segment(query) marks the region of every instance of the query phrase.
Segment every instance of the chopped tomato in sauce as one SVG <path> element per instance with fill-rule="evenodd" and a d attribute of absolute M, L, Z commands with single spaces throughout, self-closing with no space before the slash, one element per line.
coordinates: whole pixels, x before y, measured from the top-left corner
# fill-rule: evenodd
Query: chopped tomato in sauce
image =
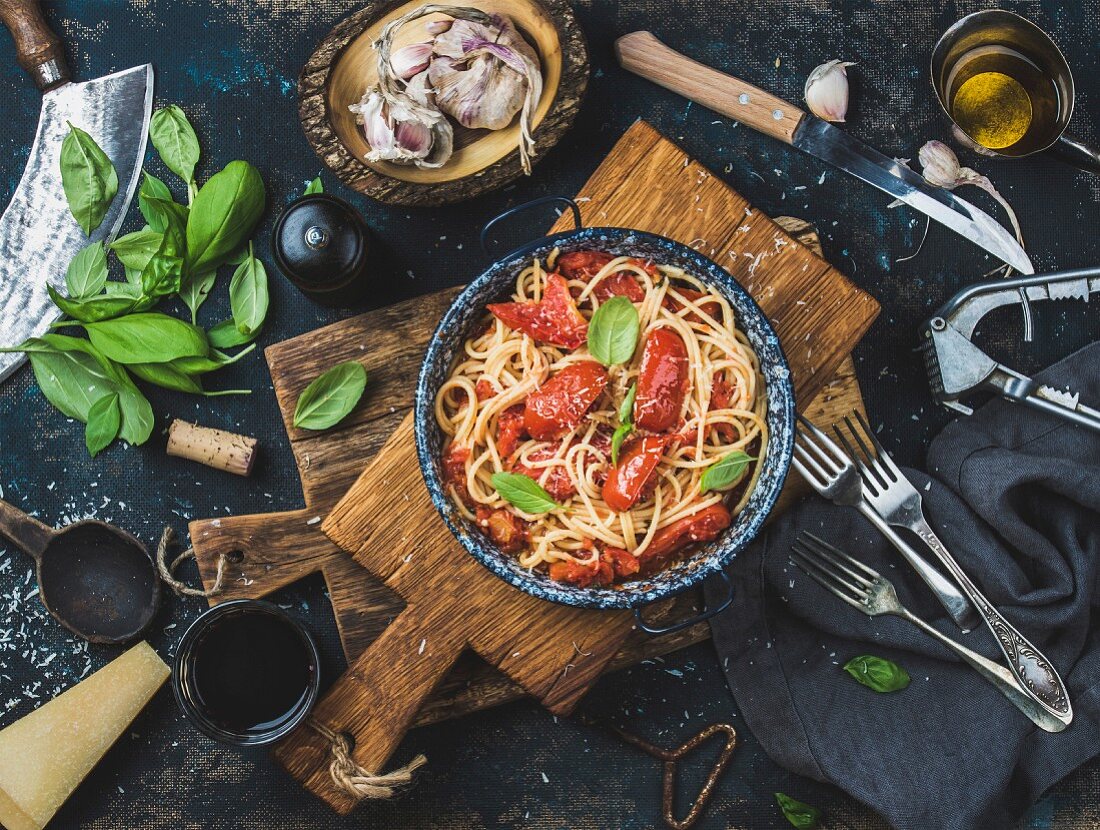
<path fill-rule="evenodd" d="M 598 558 L 589 564 L 581 563 L 570 560 L 550 564 L 550 575 L 552 579 L 576 585 L 580 587 L 588 587 L 594 584 L 603 587 L 609 586 L 617 580 L 624 579 L 639 573 L 641 567 L 637 557 L 625 550 L 608 546 L 603 549 Z"/>
<path fill-rule="evenodd" d="M 497 449 L 502 459 L 510 457 L 518 447 L 522 439 L 527 436 L 527 429 L 525 425 L 524 404 L 517 404 L 503 411 L 498 417 Z"/>
<path fill-rule="evenodd" d="M 536 340 L 569 349 L 577 349 L 585 342 L 587 334 L 587 322 L 578 310 L 564 278 L 558 274 L 548 274 L 543 298 L 538 301 L 500 303 L 488 305 L 489 311 L 510 328 L 526 333 Z"/>
<path fill-rule="evenodd" d="M 640 565 L 643 573 L 649 574 L 661 570 L 676 552 L 693 543 L 711 541 L 730 525 L 732 518 L 726 506 L 720 502 L 692 515 L 681 519 L 657 531 L 648 547 L 639 556 Z"/>
<path fill-rule="evenodd" d="M 471 498 L 467 489 L 465 464 L 469 457 L 470 453 L 469 449 L 452 443 L 446 450 L 443 460 L 443 479 L 445 483 L 452 486 L 459 497 L 467 506 L 471 506 Z"/>
<path fill-rule="evenodd" d="M 678 422 L 689 383 L 689 365 L 687 347 L 679 334 L 669 328 L 657 328 L 650 332 L 646 339 L 637 382 L 637 392 L 633 413 L 636 427 L 654 432 L 662 432 L 671 428 Z"/>
<path fill-rule="evenodd" d="M 662 456 L 672 437 L 653 435 L 635 439 L 620 456 L 619 463 L 611 469 L 602 490 L 603 499 L 609 507 L 618 512 L 627 511 L 642 498 L 647 485 L 654 476 Z"/>
<path fill-rule="evenodd" d="M 548 473 L 546 467 L 530 467 L 518 460 L 512 467 L 512 472 L 523 474 L 536 481 L 540 481 L 542 475 L 546 472 L 546 481 L 541 483 L 545 490 L 558 502 L 563 502 L 576 495 L 577 491 L 566 468 L 560 464 L 550 467 Z M 556 456 L 556 447 L 543 447 L 529 454 L 527 460 L 532 463 L 546 461 Z"/>
<path fill-rule="evenodd" d="M 587 283 L 615 257 L 604 252 L 592 251 L 576 251 L 563 254 L 557 260 L 556 269 L 567 278 L 581 280 Z M 601 303 L 612 296 L 624 296 L 636 303 L 643 301 L 646 293 L 633 274 L 626 270 L 609 275 L 600 281 L 591 294 Z M 652 265 L 633 258 L 631 263 L 644 268 L 652 274 L 656 272 Z"/>
<path fill-rule="evenodd" d="M 504 553 L 513 553 L 523 549 L 528 542 L 529 534 L 527 526 L 520 518 L 503 508 L 493 509 L 489 508 L 484 505 L 479 505 L 475 511 L 479 522 L 487 531 L 490 537 L 500 548 Z"/>
<path fill-rule="evenodd" d="M 498 393 L 494 385 L 487 378 L 480 378 L 475 385 L 475 390 L 478 401 L 485 401 L 495 397 Z"/>
<path fill-rule="evenodd" d="M 720 372 L 716 372 L 713 378 L 710 405 L 710 411 L 728 409 L 733 398 L 735 387 L 727 381 Z M 713 428 L 723 441 L 728 443 L 736 439 L 736 433 L 731 424 L 714 424 Z"/>
<path fill-rule="evenodd" d="M 527 397 L 525 404 L 525 421 L 527 429 L 531 436 L 539 440 L 553 440 L 560 437 L 581 423 L 585 415 L 602 393 L 608 382 L 608 371 L 596 361 L 583 361 L 567 365 Z"/>
<path fill-rule="evenodd" d="M 721 310 L 721 304 L 709 294 L 693 289 L 676 286 L 674 290 L 683 297 L 697 306 L 700 310 L 716 319 Z M 683 303 L 666 293 L 662 304 L 675 314 L 686 307 Z M 684 319 L 690 322 L 701 323 L 705 322 L 696 312 L 692 311 L 685 315 Z"/>

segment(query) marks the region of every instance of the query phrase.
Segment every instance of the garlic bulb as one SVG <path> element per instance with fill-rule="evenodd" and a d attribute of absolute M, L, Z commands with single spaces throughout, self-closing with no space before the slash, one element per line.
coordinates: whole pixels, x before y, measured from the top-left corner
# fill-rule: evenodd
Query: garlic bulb
<path fill-rule="evenodd" d="M 408 80 L 427 69 L 433 54 L 433 46 L 431 42 L 424 42 L 407 45 L 393 52 L 390 61 L 391 68 L 396 76 L 403 80 Z"/>
<path fill-rule="evenodd" d="M 834 59 L 816 67 L 810 74 L 805 83 L 804 97 L 808 107 L 814 115 L 831 122 L 844 122 L 848 108 L 849 96 L 849 86 L 845 67 L 856 65 L 852 62 L 845 62 L 838 59 Z"/>

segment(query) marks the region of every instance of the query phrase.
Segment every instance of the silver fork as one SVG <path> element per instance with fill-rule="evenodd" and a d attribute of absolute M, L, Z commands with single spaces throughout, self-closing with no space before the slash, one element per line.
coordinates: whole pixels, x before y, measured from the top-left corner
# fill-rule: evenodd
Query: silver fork
<path fill-rule="evenodd" d="M 873 508 L 864 497 L 860 475 L 855 465 L 829 437 L 810 422 L 799 416 L 798 438 L 792 463 L 806 481 L 822 496 L 838 505 L 855 507 L 884 535 L 921 577 L 933 592 L 951 617 L 965 633 L 979 624 L 979 618 L 973 606 L 954 584 L 904 540 Z"/>
<path fill-rule="evenodd" d="M 856 464 L 863 481 L 863 495 L 881 518 L 892 526 L 907 528 L 919 536 L 956 581 L 973 604 L 998 643 L 1012 672 L 1035 701 L 1068 725 L 1073 718 L 1071 703 L 1062 679 L 1052 663 L 1013 626 L 1006 620 L 973 583 L 927 522 L 922 506 L 922 497 L 914 485 L 906 478 L 875 437 L 858 411 L 854 419 L 846 417 L 845 422 L 859 452 L 834 425 L 834 430 Z M 873 445 L 875 452 L 870 449 L 863 436 Z"/>
<path fill-rule="evenodd" d="M 1066 728 L 1069 721 L 1052 713 L 1023 688 L 1018 678 L 1001 665 L 955 642 L 916 616 L 902 605 L 891 582 L 869 567 L 810 533 L 802 532 L 792 547 L 791 560 L 801 569 L 824 588 L 868 616 L 891 615 L 905 619 L 953 651 L 1002 693 L 1033 722 L 1047 732 L 1059 732 Z"/>

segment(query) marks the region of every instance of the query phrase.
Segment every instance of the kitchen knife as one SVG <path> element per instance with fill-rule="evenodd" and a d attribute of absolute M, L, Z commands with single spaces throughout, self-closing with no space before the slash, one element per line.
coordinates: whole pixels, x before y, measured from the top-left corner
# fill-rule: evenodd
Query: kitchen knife
<path fill-rule="evenodd" d="M 60 42 L 46 24 L 37 0 L 0 0 L 0 18 L 14 36 L 18 61 L 44 94 L 39 124 L 25 171 L 0 222 L 0 345 L 11 346 L 43 333 L 60 314 L 47 295 L 47 284 L 65 293 L 65 273 L 73 256 L 92 241 L 112 241 L 122 223 L 142 171 L 153 95 L 153 69 L 147 64 L 84 83 L 72 83 Z M 71 122 L 91 135 L 115 165 L 120 189 L 101 226 L 88 239 L 69 211 L 60 176 L 60 149 Z M 0 354 L 0 381 L 9 376 L 25 357 L 20 354 Z"/>
<path fill-rule="evenodd" d="M 649 32 L 639 31 L 618 38 L 615 49 L 622 67 L 706 107 L 734 119 L 762 133 L 790 144 L 876 187 L 962 235 L 1023 274 L 1034 274 L 1034 266 L 1021 246 L 1010 233 L 986 213 L 947 190 L 930 185 L 921 176 L 828 123 L 744 81 L 705 66 L 669 48 Z"/>

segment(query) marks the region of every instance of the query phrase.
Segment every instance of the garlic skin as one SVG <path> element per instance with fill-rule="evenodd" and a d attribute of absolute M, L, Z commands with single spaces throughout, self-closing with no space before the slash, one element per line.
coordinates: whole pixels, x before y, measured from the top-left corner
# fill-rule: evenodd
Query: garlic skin
<path fill-rule="evenodd" d="M 449 20 L 440 20 L 427 23 L 425 28 L 428 34 L 435 36 L 446 32 L 451 28 L 453 21 Z"/>
<path fill-rule="evenodd" d="M 390 65 L 395 75 L 402 80 L 408 80 L 427 69 L 433 54 L 433 44 L 429 42 L 411 44 L 394 51 L 390 59 Z"/>
<path fill-rule="evenodd" d="M 813 114 L 822 119 L 830 122 L 841 123 L 845 121 L 849 100 L 849 85 L 845 68 L 856 64 L 834 59 L 816 67 L 807 78 L 804 88 L 804 98 L 808 107 Z"/>
<path fill-rule="evenodd" d="M 453 129 L 437 109 L 433 118 L 430 110 L 408 96 L 394 97 L 375 87 L 366 93 L 360 103 L 349 108 L 361 118 L 366 139 L 371 148 L 366 160 L 374 162 L 389 161 L 400 164 L 414 164 L 420 167 L 433 168 L 443 166 L 453 153 Z"/>

